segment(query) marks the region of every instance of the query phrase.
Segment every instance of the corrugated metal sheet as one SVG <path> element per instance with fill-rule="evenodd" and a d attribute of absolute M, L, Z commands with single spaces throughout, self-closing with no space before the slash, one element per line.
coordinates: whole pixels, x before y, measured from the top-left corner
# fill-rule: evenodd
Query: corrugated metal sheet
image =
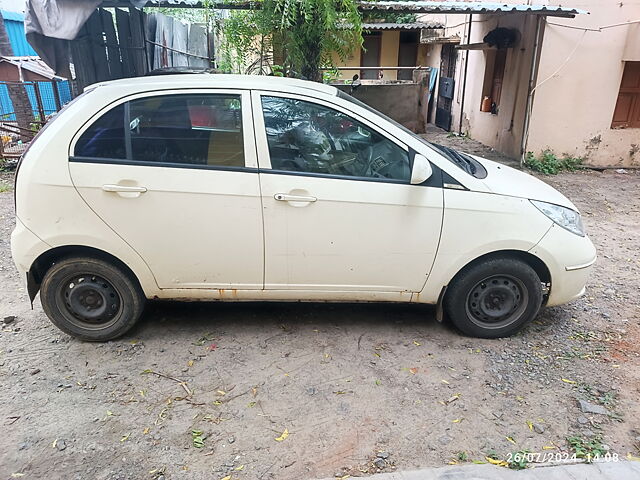
<path fill-rule="evenodd" d="M 496 13 L 525 13 L 552 16 L 573 17 L 578 14 L 585 14 L 589 12 L 579 9 L 548 5 L 537 5 L 517 4 L 484 2 L 420 1 L 415 2 L 399 1 L 380 1 L 372 2 L 366 1 L 360 3 L 360 10 L 405 11 L 419 13 L 460 13 L 464 14 L 479 13 L 489 14 Z"/>
<path fill-rule="evenodd" d="M 363 30 L 375 31 L 378 30 L 411 30 L 434 29 L 439 29 L 444 28 L 444 24 L 437 22 L 426 22 L 404 23 L 382 23 L 367 23 L 362 25 Z"/>
<path fill-rule="evenodd" d="M 24 29 L 24 15 L 15 12 L 3 11 L 1 13 L 4 20 L 5 27 L 15 56 L 33 56 L 38 55 L 27 41 Z"/>
<path fill-rule="evenodd" d="M 419 13 L 458 13 L 462 14 L 477 13 L 491 14 L 496 13 L 524 13 L 562 17 L 575 17 L 575 15 L 589 13 L 584 10 L 559 6 L 499 3 L 489 2 L 435 1 L 419 1 L 415 2 L 401 1 L 360 1 L 360 10 L 378 10 L 401 11 Z M 201 8 L 203 3 L 201 0 L 151 0 L 147 2 L 147 6 L 164 7 L 169 7 Z M 219 9 L 248 9 L 255 8 L 259 4 L 252 2 L 234 2 L 221 0 L 211 2 L 213 7 Z M 104 0 L 103 6 L 129 6 L 132 4 L 127 0 Z"/>
<path fill-rule="evenodd" d="M 71 101 L 71 95 L 70 86 L 68 81 L 58 81 L 53 83 L 45 82 L 39 82 L 40 96 L 42 100 L 43 109 L 46 116 L 56 111 L 56 106 L 53 88 L 57 88 L 59 97 L 62 105 Z M 13 104 L 9 95 L 6 83 L 0 83 L 0 121 L 16 121 Z M 33 82 L 26 82 L 25 88 L 30 101 L 34 118 L 39 115 Z"/>
<path fill-rule="evenodd" d="M 10 57 L 1 57 L 0 62 L 6 62 L 28 71 L 32 72 L 49 79 L 63 80 L 63 78 L 55 75 L 55 72 L 42 60 L 37 56 L 14 56 Z"/>

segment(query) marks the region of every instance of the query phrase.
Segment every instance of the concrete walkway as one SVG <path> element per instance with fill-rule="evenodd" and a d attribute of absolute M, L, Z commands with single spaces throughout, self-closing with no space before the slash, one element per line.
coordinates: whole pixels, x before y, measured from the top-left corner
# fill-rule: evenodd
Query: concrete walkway
<path fill-rule="evenodd" d="M 469 465 L 432 468 L 411 471 L 377 474 L 366 478 L 366 480 L 640 480 L 640 462 L 635 462 L 622 460 L 617 462 L 601 462 L 590 464 L 577 464 L 553 466 L 540 466 L 517 471 L 488 464 L 473 464 Z"/>

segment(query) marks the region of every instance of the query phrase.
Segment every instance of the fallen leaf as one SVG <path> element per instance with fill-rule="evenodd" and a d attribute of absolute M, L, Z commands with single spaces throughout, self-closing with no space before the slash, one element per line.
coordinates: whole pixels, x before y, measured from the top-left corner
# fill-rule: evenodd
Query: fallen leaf
<path fill-rule="evenodd" d="M 508 465 L 506 461 L 494 459 L 487 456 L 488 457 L 485 457 L 488 462 L 494 465 L 502 466 L 506 466 Z"/>
<path fill-rule="evenodd" d="M 217 390 L 217 393 L 222 396 L 226 395 L 226 392 L 222 390 Z"/>
<path fill-rule="evenodd" d="M 418 372 L 418 368 L 417 367 L 413 367 L 409 369 L 409 372 L 414 375 Z"/>
<path fill-rule="evenodd" d="M 381 380 L 377 379 L 376 381 L 375 379 L 375 383 L 378 387 L 379 386 L 382 384 Z"/>
<path fill-rule="evenodd" d="M 569 384 L 575 384 L 578 382 L 569 379 L 563 378 L 561 378 L 562 381 Z"/>
<path fill-rule="evenodd" d="M 150 429 L 151 428 L 147 427 L 143 430 L 143 434 L 149 434 L 150 430 Z"/>
<path fill-rule="evenodd" d="M 254 401 L 248 403 L 248 408 L 253 408 L 256 404 L 256 402 Z"/>
<path fill-rule="evenodd" d="M 455 419 L 451 422 L 454 423 L 459 423 L 464 419 L 460 418 L 457 418 L 459 419 Z"/>
<path fill-rule="evenodd" d="M 548 450 L 555 449 L 555 447 L 553 446 L 546 445 L 541 448 L 544 450 Z"/>
<path fill-rule="evenodd" d="M 419 346 L 423 345 L 420 343 L 421 342 L 413 341 L 414 345 Z"/>
<path fill-rule="evenodd" d="M 189 360 L 187 363 L 188 367 L 192 367 L 194 364 L 194 360 Z"/>
<path fill-rule="evenodd" d="M 22 473 L 13 473 L 12 472 L 11 477 L 16 478 L 22 477 L 26 474 Z"/>
<path fill-rule="evenodd" d="M 512 437 L 508 436 L 506 437 L 505 437 L 508 441 L 514 444 L 516 444 L 516 442 Z"/>
<path fill-rule="evenodd" d="M 458 393 L 458 394 L 453 395 L 453 396 L 446 400 L 446 404 L 449 404 L 457 400 L 462 395 Z"/>
<path fill-rule="evenodd" d="M 258 391 L 257 387 L 252 387 L 251 392 L 252 396 L 255 397 L 257 396 Z"/>
<path fill-rule="evenodd" d="M 532 430 L 533 430 L 533 424 L 532 422 L 527 420 L 526 423 L 529 429 Z"/>
<path fill-rule="evenodd" d="M 232 476 L 231 478 L 231 475 L 229 475 L 224 477 L 220 480 L 231 480 Z"/>
<path fill-rule="evenodd" d="M 285 429 L 280 436 L 275 438 L 275 441 L 281 442 L 285 440 L 289 435 L 288 429 L 285 428 Z"/>
<path fill-rule="evenodd" d="M 241 465 L 237 467 L 233 470 L 238 471 L 242 471 L 244 469 L 244 465 Z"/>
<path fill-rule="evenodd" d="M 444 379 L 440 380 L 443 381 L 441 382 L 448 385 L 450 383 L 446 380 Z"/>
<path fill-rule="evenodd" d="M 213 344 L 210 344 L 208 348 L 210 352 L 211 351 L 215 351 L 213 350 L 217 349 L 217 344 L 215 343 L 211 343 Z"/>
<path fill-rule="evenodd" d="M 120 442 L 124 442 L 129 439 L 130 435 L 130 433 L 128 433 L 121 437 Z"/>
<path fill-rule="evenodd" d="M 216 400 L 212 402 L 214 406 L 215 405 L 220 405 L 223 403 L 219 400 Z"/>
<path fill-rule="evenodd" d="M 628 460 L 633 461 L 640 461 L 640 457 L 634 456 L 630 454 L 632 453 L 628 453 L 626 457 Z"/>

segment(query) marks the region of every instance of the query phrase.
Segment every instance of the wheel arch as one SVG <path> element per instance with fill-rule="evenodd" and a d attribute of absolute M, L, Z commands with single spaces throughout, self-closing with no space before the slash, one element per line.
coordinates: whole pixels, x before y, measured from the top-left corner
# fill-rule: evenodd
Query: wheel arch
<path fill-rule="evenodd" d="M 33 301 L 48 270 L 57 262 L 63 259 L 78 256 L 82 256 L 94 258 L 109 262 L 117 266 L 126 272 L 142 291 L 144 290 L 138 276 L 127 264 L 112 254 L 98 248 L 80 245 L 66 245 L 52 248 L 41 254 L 32 264 L 27 274 L 27 287 L 30 299 Z"/>
<path fill-rule="evenodd" d="M 517 259 L 522 261 L 534 269 L 534 270 L 542 282 L 549 284 L 551 283 L 551 274 L 549 269 L 545 263 L 538 257 L 526 251 L 518 250 L 500 250 L 487 253 L 472 260 L 465 265 L 449 280 L 448 284 L 452 283 L 460 275 L 466 270 L 476 264 L 488 259 L 503 258 Z"/>
<path fill-rule="evenodd" d="M 444 316 L 442 307 L 448 286 L 467 270 L 477 264 L 488 259 L 502 258 L 517 259 L 529 265 L 536 273 L 542 282 L 550 287 L 552 280 L 550 271 L 546 264 L 538 257 L 526 251 L 520 250 L 515 250 L 505 249 L 486 253 L 470 261 L 457 271 L 441 289 L 438 297 L 437 306 L 437 320 L 442 321 Z M 548 293 L 543 296 L 545 304 L 548 298 Z"/>

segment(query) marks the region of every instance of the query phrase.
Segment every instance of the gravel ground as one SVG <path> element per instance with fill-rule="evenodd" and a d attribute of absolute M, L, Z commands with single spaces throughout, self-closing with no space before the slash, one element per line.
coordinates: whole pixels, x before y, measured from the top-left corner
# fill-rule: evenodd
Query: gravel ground
<path fill-rule="evenodd" d="M 621 456 L 640 456 L 640 306 L 640 262 L 637 253 L 640 242 L 640 174 L 583 172 L 542 178 L 572 198 L 583 212 L 586 226 L 600 254 L 586 296 L 566 306 L 544 309 L 537 320 L 513 338 L 490 341 L 467 338 L 434 320 L 434 308 L 413 305 L 289 304 L 280 303 L 210 304 L 151 303 L 139 325 L 123 339 L 102 344 L 82 343 L 59 332 L 47 321 L 38 300 L 31 311 L 23 285 L 10 259 L 9 237 L 13 224 L 13 192 L 0 193 L 0 411 L 0 478 L 128 479 L 294 479 L 350 476 L 476 460 L 493 453 L 502 458 L 513 451 L 566 452 L 568 435 L 604 442 L 606 449 Z M 469 140 L 449 139 L 461 143 L 463 151 Z"/>

